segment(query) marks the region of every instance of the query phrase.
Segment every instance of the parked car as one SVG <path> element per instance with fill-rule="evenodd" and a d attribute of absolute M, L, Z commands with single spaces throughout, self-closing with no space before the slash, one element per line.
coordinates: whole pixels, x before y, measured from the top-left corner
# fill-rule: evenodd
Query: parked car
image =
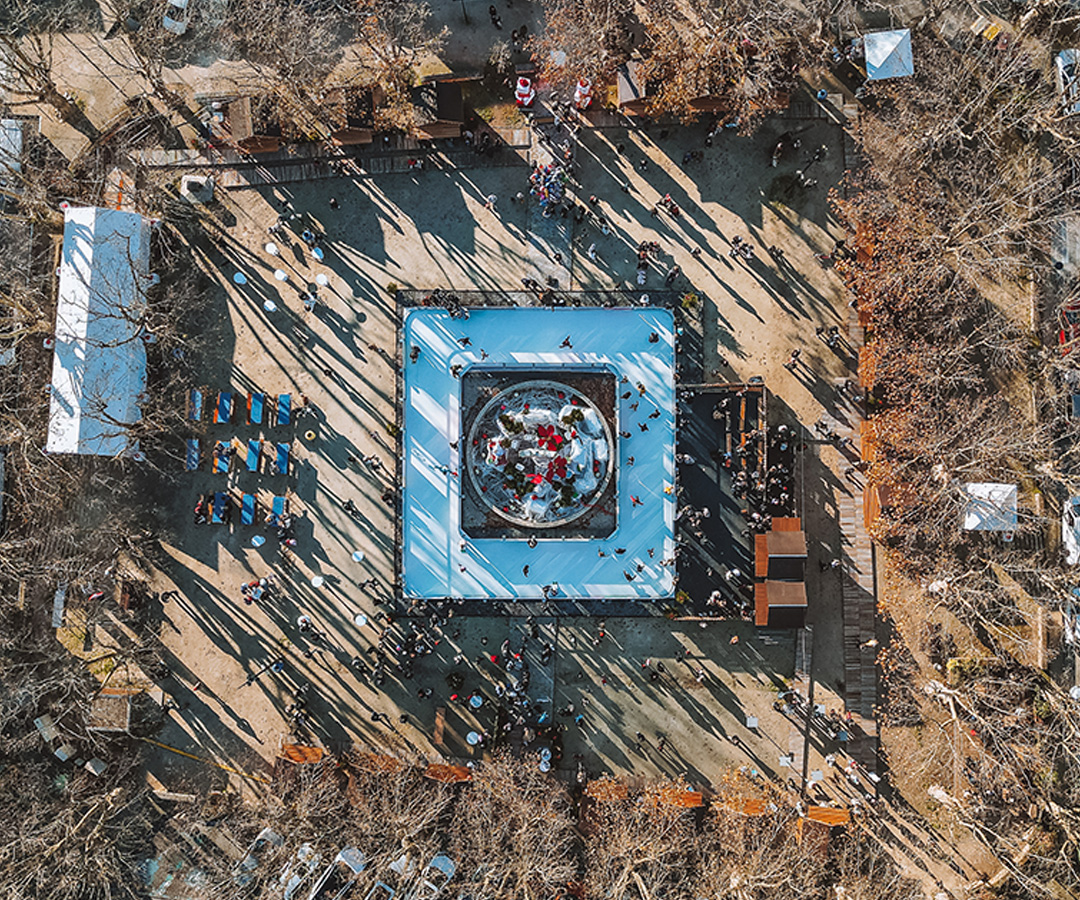
<path fill-rule="evenodd" d="M 1062 541 L 1065 552 L 1065 564 L 1071 566 L 1080 564 L 1080 497 L 1071 497 L 1065 502 L 1062 514 Z"/>
<path fill-rule="evenodd" d="M 1059 342 L 1062 354 L 1066 354 L 1070 352 L 1080 339 L 1080 303 L 1073 302 L 1064 304 L 1059 310 Z"/>
<path fill-rule="evenodd" d="M 382 882 L 377 882 L 369 891 L 363 900 L 393 900 L 396 892 L 389 886 Z"/>
<path fill-rule="evenodd" d="M 356 876 L 366 869 L 366 856 L 356 848 L 348 847 L 341 850 L 323 872 L 313 886 L 307 900 L 343 900 L 356 886 Z"/>
<path fill-rule="evenodd" d="M 316 852 L 310 843 L 303 843 L 297 852 L 295 859 L 288 862 L 282 870 L 280 882 L 283 888 L 283 900 L 294 900 L 299 896 L 299 892 L 303 885 L 316 871 L 322 859 L 321 855 Z"/>
<path fill-rule="evenodd" d="M 233 882 L 241 887 L 253 881 L 253 871 L 258 868 L 262 858 L 268 851 L 283 846 L 284 838 L 270 828 L 266 827 L 261 830 L 249 847 L 244 857 L 239 860 L 234 868 Z"/>
<path fill-rule="evenodd" d="M 1064 49 L 1055 56 L 1055 75 L 1056 85 L 1063 114 L 1068 116 L 1080 113 L 1080 62 L 1080 50 L 1074 49 Z"/>
<path fill-rule="evenodd" d="M 177 35 L 183 35 L 187 30 L 190 22 L 192 0 L 166 0 L 166 10 L 163 16 L 162 25 L 165 31 Z"/>
<path fill-rule="evenodd" d="M 449 857 L 440 854 L 436 856 L 428 863 L 421 875 L 421 881 L 419 886 L 412 895 L 412 900 L 435 900 L 449 881 L 453 878 L 456 870 L 455 864 Z"/>

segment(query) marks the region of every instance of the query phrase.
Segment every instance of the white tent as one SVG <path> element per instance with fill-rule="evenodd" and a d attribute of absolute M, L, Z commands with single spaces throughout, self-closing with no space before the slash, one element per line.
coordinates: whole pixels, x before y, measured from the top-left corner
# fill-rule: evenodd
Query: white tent
<path fill-rule="evenodd" d="M 963 530 L 976 531 L 1013 532 L 1017 526 L 1017 485 L 990 483 L 967 483 L 964 488 L 967 498 L 964 511 Z"/>
<path fill-rule="evenodd" d="M 67 210 L 60 270 L 49 427 L 46 449 L 50 452 L 113 456 L 135 451 L 126 429 L 141 418 L 138 402 L 146 384 L 146 350 L 140 334 L 140 320 L 144 302 L 142 281 L 148 281 L 149 253 L 149 226 L 140 215 L 117 210 L 87 207 Z"/>
<path fill-rule="evenodd" d="M 872 81 L 911 76 L 914 72 L 910 29 L 867 33 L 863 37 L 867 76 L 867 80 Z"/>

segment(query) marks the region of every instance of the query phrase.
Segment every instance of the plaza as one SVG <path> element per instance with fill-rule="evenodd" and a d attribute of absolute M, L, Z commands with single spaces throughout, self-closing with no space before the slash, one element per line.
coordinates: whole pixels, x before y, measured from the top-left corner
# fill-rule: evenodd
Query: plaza
<path fill-rule="evenodd" d="M 738 613 L 749 595 L 722 578 L 731 568 L 753 571 L 744 518 L 718 454 L 765 411 L 721 423 L 712 414 L 722 395 L 683 388 L 707 379 L 737 385 L 757 375 L 784 398 L 768 418 L 795 424 L 818 416 L 817 386 L 780 365 L 805 327 L 843 321 L 838 282 L 812 258 L 828 240 L 822 199 L 809 197 L 800 211 L 764 204 L 755 178 L 769 178 L 768 137 L 726 140 L 697 168 L 684 171 L 676 163 L 689 136 L 657 139 L 641 131 L 598 131 L 582 136 L 578 194 L 599 193 L 611 233 L 571 221 L 555 231 L 534 205 L 500 202 L 497 212 L 483 208 L 486 196 L 512 197 L 529 175 L 526 165 L 331 179 L 224 193 L 221 238 L 193 245 L 195 256 L 217 282 L 205 309 L 207 337 L 215 343 L 199 377 L 212 388 L 292 394 L 299 408 L 291 432 L 264 435 L 293 447 L 289 475 L 196 472 L 184 477 L 175 500 L 176 533 L 159 583 L 176 598 L 164 607 L 164 638 L 181 711 L 171 714 L 162 742 L 249 771 L 264 771 L 290 730 L 284 711 L 303 684 L 311 684 L 308 739 L 332 748 L 350 743 L 432 760 L 474 760 L 498 745 L 520 751 L 539 714 L 559 725 L 563 747 L 559 770 L 686 774 L 705 784 L 730 764 L 780 773 L 779 757 L 801 754 L 802 734 L 772 707 L 778 692 L 797 675 L 792 631 L 758 631 Z M 567 491 L 567 521 L 529 526 L 478 501 L 491 471 L 470 472 L 470 428 L 494 392 L 536 380 L 570 387 L 607 417 L 612 451 L 592 493 Z M 267 527 L 188 525 L 191 498 L 224 485 L 241 492 L 288 494 L 296 547 L 283 554 Z M 840 682 L 838 595 L 813 564 L 806 573 L 821 703 Z M 263 246 L 284 202 L 322 237 L 320 260 L 294 236 L 276 234 L 280 256 L 267 255 Z M 741 233 L 784 246 L 787 262 L 781 270 L 728 257 L 728 237 Z M 528 667 L 533 712 L 522 726 L 504 699 L 524 672 L 507 670 L 503 644 Z M 839 550 L 834 521 L 799 502 L 808 533 L 830 554 Z M 519 283 L 555 272 L 566 305 L 544 305 Z M 661 246 L 644 289 L 635 289 L 636 245 L 651 239 Z M 277 579 L 265 601 L 243 604 L 237 586 L 270 575 Z M 679 197 L 680 220 L 652 218 L 648 209 L 663 192 Z M 823 345 L 806 349 L 807 368 L 844 370 Z M 673 293 L 656 288 L 673 261 L 685 272 Z M 454 304 L 421 302 L 435 289 L 461 296 L 467 319 Z M 544 475 L 557 452 L 524 460 L 533 476 Z M 183 771 L 183 758 L 161 754 L 161 777 Z M 322 276 L 316 308 L 306 312 L 302 296 Z M 714 512 L 692 529 L 682 506 Z M 716 590 L 726 595 L 730 613 L 705 606 Z M 691 287 L 701 308 L 672 309 Z M 829 128 L 811 122 L 813 140 L 832 140 Z M 842 458 L 824 448 L 818 472 Z M 676 537 L 685 543 L 681 565 L 663 565 L 676 555 Z M 301 614 L 314 621 L 314 634 L 298 631 Z M 210 427 L 246 439 L 242 426 Z M 478 709 L 450 698 L 482 696 Z M 488 739 L 478 748 L 466 739 L 474 732 Z M 262 671 L 281 658 L 283 672 Z M 640 303 L 642 292 L 665 303 Z"/>

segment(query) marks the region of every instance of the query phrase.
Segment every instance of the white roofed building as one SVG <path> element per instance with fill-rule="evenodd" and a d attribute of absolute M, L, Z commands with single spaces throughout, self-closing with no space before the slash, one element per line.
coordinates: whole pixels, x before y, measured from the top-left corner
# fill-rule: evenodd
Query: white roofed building
<path fill-rule="evenodd" d="M 146 387 L 146 351 L 141 335 L 145 285 L 149 283 L 149 222 L 137 214 L 118 210 L 88 207 L 66 209 L 59 282 L 47 452 L 119 457 L 138 450 L 129 435 L 129 427 L 141 419 L 140 396 Z"/>

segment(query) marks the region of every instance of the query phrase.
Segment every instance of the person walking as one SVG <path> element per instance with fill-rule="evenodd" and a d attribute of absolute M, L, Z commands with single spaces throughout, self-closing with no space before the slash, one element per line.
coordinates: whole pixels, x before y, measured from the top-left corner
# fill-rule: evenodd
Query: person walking
<path fill-rule="evenodd" d="M 488 195 L 487 195 L 484 206 L 484 208 L 493 212 L 496 212 L 495 206 L 497 201 L 497 195 L 493 193 Z"/>
<path fill-rule="evenodd" d="M 788 360 L 783 367 L 789 371 L 794 371 L 801 355 L 801 349 L 795 347 L 792 351 Z"/>

